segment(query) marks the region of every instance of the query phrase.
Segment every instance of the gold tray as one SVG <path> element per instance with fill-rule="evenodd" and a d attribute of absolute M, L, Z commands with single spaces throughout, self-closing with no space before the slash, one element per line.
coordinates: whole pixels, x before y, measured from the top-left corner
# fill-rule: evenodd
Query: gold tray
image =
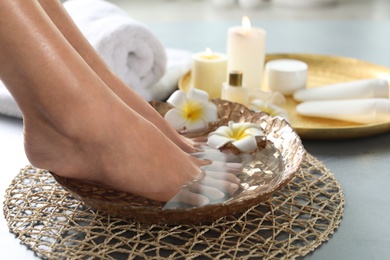
<path fill-rule="evenodd" d="M 300 60 L 308 64 L 309 68 L 309 73 L 307 87 L 310 88 L 326 85 L 367 78 L 381 78 L 390 79 L 390 68 L 388 68 L 359 60 L 351 58 L 332 56 L 309 54 L 268 54 L 266 58 L 265 62 L 275 59 L 280 59 L 284 58 Z M 390 122 L 386 123 L 363 125 L 347 122 L 335 120 L 301 116 L 297 114 L 295 108 L 298 103 L 291 97 L 286 97 L 287 103 L 282 107 L 288 111 L 291 125 L 302 139 L 342 139 L 364 137 L 384 133 L 390 131 Z M 179 89 L 186 91 L 190 88 L 191 76 L 190 72 L 182 77 L 179 82 Z"/>

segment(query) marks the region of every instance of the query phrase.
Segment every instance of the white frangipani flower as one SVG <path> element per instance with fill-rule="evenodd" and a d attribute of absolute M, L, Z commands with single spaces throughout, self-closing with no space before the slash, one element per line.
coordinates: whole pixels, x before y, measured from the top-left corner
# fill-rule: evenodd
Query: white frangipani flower
<path fill-rule="evenodd" d="M 188 92 L 188 94 L 181 90 L 178 90 L 173 93 L 167 101 L 169 103 L 174 106 L 174 107 L 165 114 L 165 118 L 176 130 L 185 129 L 190 132 L 192 132 L 206 129 L 209 127 L 209 123 L 217 121 L 218 117 L 216 105 L 209 101 L 209 97 L 207 92 L 198 89 L 192 88 Z"/>
<path fill-rule="evenodd" d="M 257 145 L 256 136 L 264 136 L 264 133 L 258 124 L 250 123 L 251 122 L 235 123 L 231 120 L 227 126 L 223 126 L 219 127 L 216 131 L 210 134 L 208 140 L 207 144 L 211 147 L 218 149 L 229 143 L 230 143 L 238 149 L 246 153 L 252 152 L 257 149 Z"/>
<path fill-rule="evenodd" d="M 257 99 L 255 100 L 253 100 L 250 105 L 249 108 L 257 112 L 260 111 L 261 111 L 265 112 L 274 117 L 277 116 L 279 116 L 283 118 L 288 122 L 289 121 L 288 112 L 280 107 L 276 105 L 265 102 L 263 100 Z"/>
<path fill-rule="evenodd" d="M 250 96 L 250 100 L 261 100 L 268 104 L 272 104 L 273 105 L 278 106 L 282 105 L 286 103 L 286 99 L 284 95 L 281 93 L 277 91 L 265 91 L 261 89 L 254 89 Z"/>

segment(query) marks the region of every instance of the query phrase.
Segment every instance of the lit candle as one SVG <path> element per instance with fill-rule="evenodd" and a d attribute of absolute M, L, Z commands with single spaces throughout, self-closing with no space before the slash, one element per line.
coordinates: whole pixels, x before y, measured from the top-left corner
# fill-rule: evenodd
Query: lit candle
<path fill-rule="evenodd" d="M 243 71 L 243 81 L 247 88 L 251 90 L 261 87 L 263 73 L 265 50 L 266 33 L 263 29 L 251 27 L 250 21 L 248 17 L 244 16 L 242 20 L 242 26 L 231 27 L 228 31 L 227 51 L 228 59 L 228 71 L 239 70 Z"/>
<path fill-rule="evenodd" d="M 227 69 L 227 58 L 225 54 L 213 52 L 208 48 L 203 52 L 197 53 L 193 55 L 192 64 L 192 70 L 191 74 L 192 82 L 192 87 L 203 90 L 208 92 L 210 98 L 221 98 L 221 88 L 223 83 L 226 79 Z"/>

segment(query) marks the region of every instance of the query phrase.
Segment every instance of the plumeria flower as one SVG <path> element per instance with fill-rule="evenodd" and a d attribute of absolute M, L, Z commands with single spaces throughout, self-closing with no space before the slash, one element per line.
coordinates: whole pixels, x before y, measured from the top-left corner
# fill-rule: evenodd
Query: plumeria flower
<path fill-rule="evenodd" d="M 261 89 L 254 89 L 250 96 L 250 100 L 255 100 L 257 99 L 262 100 L 268 104 L 272 104 L 278 106 L 282 105 L 286 103 L 286 99 L 284 95 L 281 93 L 277 91 L 265 91 Z"/>
<path fill-rule="evenodd" d="M 236 123 L 230 121 L 227 126 L 222 126 L 212 133 L 209 136 L 207 144 L 211 147 L 218 149 L 230 143 L 242 152 L 249 153 L 257 149 L 257 143 L 256 136 L 264 136 L 264 132 L 262 130 L 259 125 L 250 122 Z"/>
<path fill-rule="evenodd" d="M 287 121 L 289 121 L 288 112 L 280 107 L 282 105 L 286 103 L 286 99 L 285 99 L 284 95 L 279 92 L 270 91 L 266 91 L 257 89 L 252 93 L 250 100 L 251 100 L 250 105 L 247 107 L 257 112 L 262 111 L 266 112 L 272 116 L 278 116 L 282 117 Z"/>
<path fill-rule="evenodd" d="M 217 121 L 218 117 L 216 105 L 209 101 L 209 97 L 207 92 L 198 89 L 192 88 L 188 91 L 188 94 L 181 90 L 178 90 L 173 93 L 167 101 L 169 103 L 175 107 L 171 109 L 165 114 L 165 118 L 176 130 L 185 129 L 190 132 L 193 132 L 206 129 L 209 127 L 209 123 Z"/>
<path fill-rule="evenodd" d="M 288 112 L 280 107 L 276 105 L 265 102 L 263 100 L 257 99 L 255 100 L 253 100 L 250 105 L 249 108 L 257 112 L 260 111 L 261 111 L 265 112 L 274 117 L 277 116 L 279 116 L 283 118 L 288 122 L 289 121 Z"/>

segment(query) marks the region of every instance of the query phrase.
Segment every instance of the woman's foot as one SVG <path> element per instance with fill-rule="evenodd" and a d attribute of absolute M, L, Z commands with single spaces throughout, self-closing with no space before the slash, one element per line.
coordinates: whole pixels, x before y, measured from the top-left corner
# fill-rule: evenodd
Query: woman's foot
<path fill-rule="evenodd" d="M 28 112 L 25 118 L 25 147 L 28 158 L 34 166 L 49 170 L 59 175 L 70 178 L 76 178 L 96 182 L 113 187 L 117 189 L 145 196 L 152 199 L 166 201 L 179 192 L 181 187 L 201 176 L 200 168 L 205 162 L 193 158 L 181 150 L 160 132 L 155 126 L 132 111 L 125 105 L 114 98 L 102 96 L 102 100 L 98 100 L 94 96 L 93 103 L 97 105 L 92 108 L 82 102 L 72 102 L 73 111 L 69 111 L 61 126 L 38 112 L 31 116 Z"/>
<path fill-rule="evenodd" d="M 210 164 L 206 161 L 197 159 L 185 153 L 166 137 L 152 124 L 135 113 L 112 95 L 96 95 L 89 93 L 87 98 L 83 97 L 83 102 L 79 102 L 77 98 L 67 102 L 73 110 L 66 111 L 66 115 L 61 115 L 62 123 L 56 122 L 45 116 L 44 111 L 31 114 L 27 112 L 24 119 L 25 129 L 25 147 L 28 158 L 34 166 L 49 170 L 61 176 L 86 180 L 110 186 L 116 189 L 133 193 L 161 201 L 168 201 L 176 195 L 175 199 L 181 201 L 197 205 L 207 204 L 210 200 L 220 199 L 226 193 L 234 193 L 238 188 L 239 181 L 234 175 L 237 171 L 237 167 L 229 167 L 225 164 L 216 163 Z M 181 188 L 197 179 L 198 180 L 181 194 Z M 202 176 L 202 169 L 206 176 Z"/>

